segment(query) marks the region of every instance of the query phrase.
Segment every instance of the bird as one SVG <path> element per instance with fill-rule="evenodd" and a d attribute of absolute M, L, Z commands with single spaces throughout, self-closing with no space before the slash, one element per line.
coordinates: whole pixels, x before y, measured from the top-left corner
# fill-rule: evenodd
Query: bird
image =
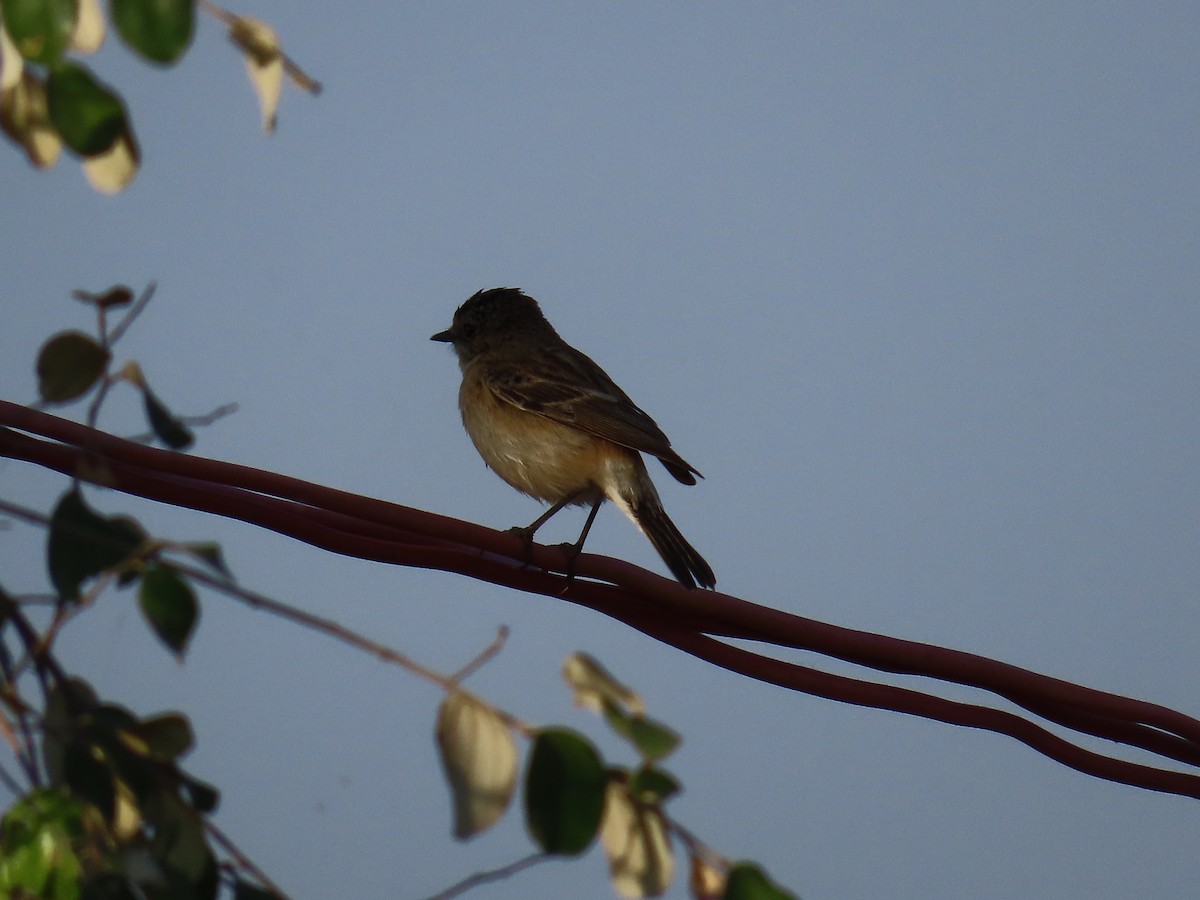
<path fill-rule="evenodd" d="M 715 573 L 667 515 L 641 455 L 655 456 L 677 481 L 694 486 L 701 473 L 678 454 L 656 422 L 636 405 L 599 365 L 561 338 L 542 312 L 536 300 L 517 288 L 503 287 L 478 291 L 455 310 L 450 328 L 433 335 L 430 340 L 451 344 L 463 375 L 458 397 L 463 426 L 486 465 L 515 489 L 552 506 L 528 527 L 512 529 L 530 542 L 537 529 L 566 505 L 592 506 L 578 541 L 569 547 L 573 559 L 580 551 L 601 505 L 608 499 L 627 515 L 651 543 L 675 578 L 686 587 L 715 588 Z"/>

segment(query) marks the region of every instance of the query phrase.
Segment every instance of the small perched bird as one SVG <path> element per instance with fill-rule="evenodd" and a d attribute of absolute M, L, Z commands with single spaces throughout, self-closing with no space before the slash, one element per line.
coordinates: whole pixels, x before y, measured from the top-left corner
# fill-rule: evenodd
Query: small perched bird
<path fill-rule="evenodd" d="M 715 587 L 714 572 L 666 514 L 640 453 L 654 455 L 678 481 L 693 486 L 700 473 L 673 450 L 667 437 L 649 415 L 639 408 L 594 361 L 565 342 L 546 319 L 535 300 L 514 287 L 478 291 L 456 310 L 451 327 L 430 339 L 453 344 L 462 371 L 459 404 L 464 426 L 485 463 L 511 486 L 553 506 L 530 526 L 516 530 L 530 540 L 538 528 L 565 505 L 593 505 L 573 552 L 578 553 L 605 498 L 616 504 L 648 538 L 677 580 L 687 587 Z"/>

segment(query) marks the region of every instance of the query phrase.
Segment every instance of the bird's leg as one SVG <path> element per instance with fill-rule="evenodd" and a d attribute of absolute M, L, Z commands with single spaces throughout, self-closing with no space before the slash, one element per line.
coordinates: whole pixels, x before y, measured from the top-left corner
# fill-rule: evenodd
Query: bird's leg
<path fill-rule="evenodd" d="M 516 526 L 509 529 L 510 532 L 520 537 L 528 543 L 532 542 L 533 537 L 537 530 L 558 512 L 578 498 L 583 491 L 582 489 L 563 498 L 542 514 L 529 525 L 524 527 Z"/>
<path fill-rule="evenodd" d="M 525 562 L 526 566 L 531 565 L 533 538 L 537 530 L 558 512 L 578 498 L 584 489 L 580 490 L 568 495 L 556 503 L 526 527 L 515 526 L 507 530 L 511 533 L 521 538 L 525 545 L 526 557 Z"/>
<path fill-rule="evenodd" d="M 574 568 L 576 559 L 580 555 L 584 543 L 598 513 L 599 509 L 605 498 L 602 493 L 594 502 L 578 539 L 574 544 L 567 544 L 561 545 L 568 557 L 567 576 L 568 584 L 572 581 L 575 575 Z"/>

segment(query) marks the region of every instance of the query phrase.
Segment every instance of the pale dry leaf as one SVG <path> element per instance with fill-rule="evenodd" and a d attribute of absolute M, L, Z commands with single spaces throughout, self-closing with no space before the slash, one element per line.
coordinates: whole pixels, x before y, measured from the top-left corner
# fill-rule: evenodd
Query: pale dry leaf
<path fill-rule="evenodd" d="M 136 361 L 130 360 L 125 363 L 120 369 L 112 373 L 110 377 L 113 381 L 123 380 L 143 390 L 147 388 L 147 384 L 140 366 Z"/>
<path fill-rule="evenodd" d="M 112 828 L 114 836 L 119 840 L 123 842 L 132 840 L 138 833 L 143 822 L 141 812 L 136 797 L 123 779 L 116 779 L 114 784 L 115 790 Z"/>
<path fill-rule="evenodd" d="M 83 55 L 93 54 L 103 45 L 106 32 L 105 19 L 98 0 L 77 0 L 77 16 L 69 47 L 73 52 Z"/>
<path fill-rule="evenodd" d="M 284 63 L 277 33 L 266 23 L 250 17 L 239 16 L 233 18 L 229 28 L 229 39 L 244 52 L 246 59 L 247 72 L 259 100 L 265 133 L 272 133 L 276 126 L 278 105 L 282 88 Z"/>
<path fill-rule="evenodd" d="M 129 185 L 135 177 L 139 167 L 140 155 L 136 141 L 127 130 L 113 144 L 108 150 L 98 155 L 85 158 L 82 164 L 85 176 L 93 189 L 100 193 L 109 194 L 116 194 Z"/>
<path fill-rule="evenodd" d="M 726 872 L 721 868 L 704 859 L 698 854 L 691 854 L 690 866 L 689 890 L 694 900 L 720 900 L 725 891 L 727 880 Z"/>
<path fill-rule="evenodd" d="M 602 711 L 607 703 L 622 709 L 631 715 L 640 716 L 644 714 L 644 702 L 636 692 L 621 683 L 596 660 L 588 654 L 577 652 L 568 657 L 563 666 L 562 675 L 574 693 L 574 702 L 578 706 L 598 712 Z"/>
<path fill-rule="evenodd" d="M 23 59 L 0 21 L 0 92 L 5 92 L 17 86 L 21 80 L 23 69 Z"/>
<path fill-rule="evenodd" d="M 55 165 L 61 153 L 62 145 L 61 139 L 49 120 L 45 84 L 31 72 L 22 72 L 18 82 L 12 87 L 0 93 L 0 129 L 23 148 L 31 164 L 40 169 L 48 169 Z"/>
<path fill-rule="evenodd" d="M 441 760 L 454 800 L 454 836 L 461 841 L 490 827 L 506 810 L 511 800 L 517 779 L 517 749 L 509 727 L 493 708 L 463 691 L 455 691 L 448 694 L 439 707 L 436 735 Z"/>
<path fill-rule="evenodd" d="M 605 811 L 601 827 L 601 841 L 608 860 L 613 887 L 621 896 L 633 898 L 660 896 L 669 887 L 674 873 L 674 860 L 669 833 L 661 813 L 657 808 L 637 804 L 630 795 L 626 785 L 618 781 L 610 781 L 606 792 Z"/>

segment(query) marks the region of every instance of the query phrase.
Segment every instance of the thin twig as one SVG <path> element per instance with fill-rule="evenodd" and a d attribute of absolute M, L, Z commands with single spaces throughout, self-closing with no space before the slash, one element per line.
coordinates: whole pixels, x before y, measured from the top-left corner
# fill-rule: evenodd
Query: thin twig
<path fill-rule="evenodd" d="M 545 853 L 536 853 L 496 869 L 478 872 L 459 882 L 444 891 L 432 896 L 427 900 L 447 900 L 460 895 L 473 888 L 486 883 L 510 877 L 536 864 L 552 859 L 553 855 Z"/>
<path fill-rule="evenodd" d="M 394 649 L 358 633 L 332 620 L 321 617 L 249 590 L 198 567 L 171 559 L 170 565 L 183 575 L 256 608 L 325 634 L 373 655 L 386 662 L 399 666 L 447 691 L 457 690 L 459 676 L 448 676 L 421 664 Z M 42 643 L 47 645 L 76 610 L 88 605 L 111 581 L 114 576 L 108 572 L 101 574 L 80 603 L 70 605 L 73 609 L 66 613 L 61 606 Z M 0 509 L 15 518 L 45 527 L 49 525 L 49 518 L 37 511 L 0 498 Z M 508 631 L 503 628 L 500 634 L 468 667 L 481 664 L 498 652 Z M 536 730 L 532 725 L 498 710 L 501 718 L 511 727 L 526 735 L 532 734 Z M 171 545 L 163 545 L 160 550 L 169 550 Z"/>
<path fill-rule="evenodd" d="M 157 286 L 155 281 L 151 281 L 138 298 L 112 330 L 108 338 L 107 347 L 112 348 L 134 321 L 144 310 L 154 295 Z"/>
<path fill-rule="evenodd" d="M 444 675 L 419 663 L 394 649 L 366 637 L 334 621 L 299 609 L 215 577 L 205 571 L 186 564 L 172 562 L 172 566 L 192 579 L 244 602 L 254 608 L 260 609 L 306 627 L 316 630 L 373 655 L 384 661 L 398 666 L 449 691 L 457 689 L 458 685 L 453 677 Z M 526 734 L 531 734 L 535 729 L 530 725 L 502 711 L 497 711 L 506 724 Z"/>
<path fill-rule="evenodd" d="M 21 785 L 15 779 L 6 769 L 0 766 L 0 781 L 10 792 L 14 798 L 23 796 L 25 792 Z"/>
<path fill-rule="evenodd" d="M 490 645 L 483 649 L 478 655 L 459 670 L 450 676 L 450 680 L 457 685 L 464 680 L 497 655 L 503 647 L 509 635 L 508 625 L 501 625 L 498 630 L 497 636 Z"/>
<path fill-rule="evenodd" d="M 179 416 L 177 420 L 187 427 L 205 427 L 220 419 L 238 412 L 239 407 L 236 402 L 230 402 L 217 407 L 208 413 L 194 416 Z M 156 432 L 150 431 L 139 434 L 127 436 L 125 439 L 135 443 L 148 444 L 157 438 Z"/>
<path fill-rule="evenodd" d="M 235 862 L 237 866 L 247 872 L 265 888 L 279 898 L 285 899 L 289 896 L 271 880 L 262 869 L 255 864 L 227 835 L 212 822 L 211 818 L 205 817 L 204 821 L 205 829 L 211 836 Z"/>
<path fill-rule="evenodd" d="M 321 83 L 310 76 L 289 56 L 282 49 L 278 49 L 279 56 L 285 71 L 297 87 L 315 96 L 323 90 Z M 228 11 L 210 0 L 200 0 L 199 4 L 200 8 L 214 17 L 228 28 L 232 29 L 241 21 L 242 17 Z"/>
<path fill-rule="evenodd" d="M 41 779 L 36 757 L 33 752 L 34 744 L 33 733 L 28 720 L 28 707 L 17 691 L 16 683 L 13 674 L 12 660 L 5 645 L 0 641 L 0 672 L 5 677 L 0 689 L 3 701 L 14 712 L 16 721 L 16 730 L 20 732 L 19 736 L 13 735 L 13 750 L 18 761 L 31 785 L 40 786 Z"/>
<path fill-rule="evenodd" d="M 381 660 L 398 666 L 448 691 L 459 689 L 456 678 L 442 674 L 385 645 L 364 636 L 334 621 L 299 609 L 236 585 L 193 566 L 172 561 L 172 567 L 193 580 L 244 602 L 248 605 L 320 632 L 375 656 Z M 510 727 L 526 735 L 532 735 L 536 730 L 533 726 L 501 710 L 495 710 L 500 718 Z"/>
<path fill-rule="evenodd" d="M 106 371 L 100 381 L 100 385 L 95 396 L 92 400 L 88 407 L 86 415 L 86 421 L 89 427 L 95 427 L 97 422 L 101 405 L 108 392 L 115 382 L 114 378 Z"/>

